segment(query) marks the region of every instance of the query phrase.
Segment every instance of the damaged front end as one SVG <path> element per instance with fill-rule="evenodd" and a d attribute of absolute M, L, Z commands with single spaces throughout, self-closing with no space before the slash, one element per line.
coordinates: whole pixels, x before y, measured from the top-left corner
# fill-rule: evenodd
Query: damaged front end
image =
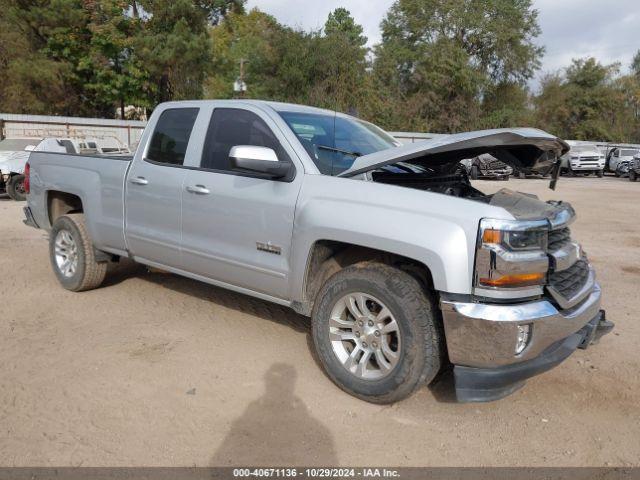
<path fill-rule="evenodd" d="M 577 348 L 583 348 L 614 327 L 601 310 L 601 290 L 595 278 L 595 272 L 581 246 L 572 239 L 570 227 L 576 216 L 570 204 L 555 201 L 543 202 L 534 196 L 505 189 L 487 195 L 473 187 L 466 174 L 457 165 L 461 159 L 487 153 L 520 171 L 529 172 L 554 169 L 552 185 L 557 181 L 558 160 L 569 148 L 565 142 L 542 131 L 530 129 L 507 129 L 462 134 L 379 152 L 359 158 L 342 176 L 359 176 L 364 180 L 435 192 L 501 207 L 512 215 L 512 220 L 484 218 L 479 221 L 471 295 L 439 293 L 449 359 L 453 365 L 458 399 L 462 401 L 488 401 L 504 397 L 521 387 L 526 379 L 550 369 L 565 359 Z"/>

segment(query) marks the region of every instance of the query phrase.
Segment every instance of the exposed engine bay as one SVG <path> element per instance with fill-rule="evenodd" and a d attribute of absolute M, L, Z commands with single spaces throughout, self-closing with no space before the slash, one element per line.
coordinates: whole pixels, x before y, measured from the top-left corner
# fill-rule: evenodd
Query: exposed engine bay
<path fill-rule="evenodd" d="M 458 164 L 454 165 L 449 164 L 429 167 L 402 162 L 401 162 L 366 173 L 366 179 L 371 181 L 438 193 L 481 202 L 496 206 L 503 207 L 518 219 L 551 217 L 561 208 L 571 207 L 567 203 L 553 201 L 543 202 L 535 195 L 514 191 L 504 188 L 492 194 L 486 194 L 472 186 L 465 169 Z"/>
<path fill-rule="evenodd" d="M 488 196 L 472 186 L 465 169 L 458 165 L 445 165 L 426 167 L 402 162 L 383 167 L 369 173 L 371 181 L 388 184 L 396 185 L 458 197 L 488 202 Z"/>

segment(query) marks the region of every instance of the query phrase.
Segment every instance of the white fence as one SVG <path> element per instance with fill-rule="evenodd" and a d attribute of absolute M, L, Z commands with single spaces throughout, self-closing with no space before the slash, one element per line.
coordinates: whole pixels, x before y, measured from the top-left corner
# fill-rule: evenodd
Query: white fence
<path fill-rule="evenodd" d="M 46 137 L 71 138 L 115 138 L 130 147 L 135 147 L 139 142 L 146 123 L 142 121 L 101 119 L 90 118 L 10 114 L 0 113 L 0 138 L 42 138 Z M 412 143 L 444 136 L 447 134 L 413 132 L 388 132 L 402 143 Z M 583 144 L 595 145 L 605 153 L 613 147 L 640 148 L 639 144 L 630 144 L 599 142 L 569 141 L 572 145 Z"/>
<path fill-rule="evenodd" d="M 134 146 L 139 142 L 146 123 L 142 121 L 118 120 L 89 118 L 10 114 L 0 113 L 0 138 L 43 138 L 47 137 L 68 138 L 94 138 L 98 139 L 115 138 L 129 147 Z"/>

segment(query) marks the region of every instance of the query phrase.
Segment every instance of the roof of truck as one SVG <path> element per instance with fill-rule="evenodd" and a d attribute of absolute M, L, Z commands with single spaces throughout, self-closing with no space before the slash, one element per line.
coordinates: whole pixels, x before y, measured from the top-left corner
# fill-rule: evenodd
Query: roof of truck
<path fill-rule="evenodd" d="M 266 106 L 278 112 L 292 112 L 324 114 L 332 115 L 336 114 L 343 116 L 350 117 L 350 115 L 332 110 L 313 107 L 305 105 L 281 102 L 265 100 L 247 99 L 222 99 L 220 100 L 212 99 L 210 100 L 194 100 L 168 102 L 166 103 L 173 104 L 187 103 L 193 105 L 214 103 L 221 104 L 229 104 L 230 106 L 235 104 L 252 105 L 260 107 Z"/>

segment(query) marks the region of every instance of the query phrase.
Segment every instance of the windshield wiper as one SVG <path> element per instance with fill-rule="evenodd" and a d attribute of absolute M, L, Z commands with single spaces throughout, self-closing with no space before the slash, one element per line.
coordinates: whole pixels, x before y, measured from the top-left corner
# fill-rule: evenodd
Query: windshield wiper
<path fill-rule="evenodd" d="M 332 151 L 356 157 L 358 157 L 362 156 L 362 154 L 358 152 L 352 152 L 340 149 L 333 147 L 322 145 L 316 145 L 317 148 L 320 149 Z"/>

